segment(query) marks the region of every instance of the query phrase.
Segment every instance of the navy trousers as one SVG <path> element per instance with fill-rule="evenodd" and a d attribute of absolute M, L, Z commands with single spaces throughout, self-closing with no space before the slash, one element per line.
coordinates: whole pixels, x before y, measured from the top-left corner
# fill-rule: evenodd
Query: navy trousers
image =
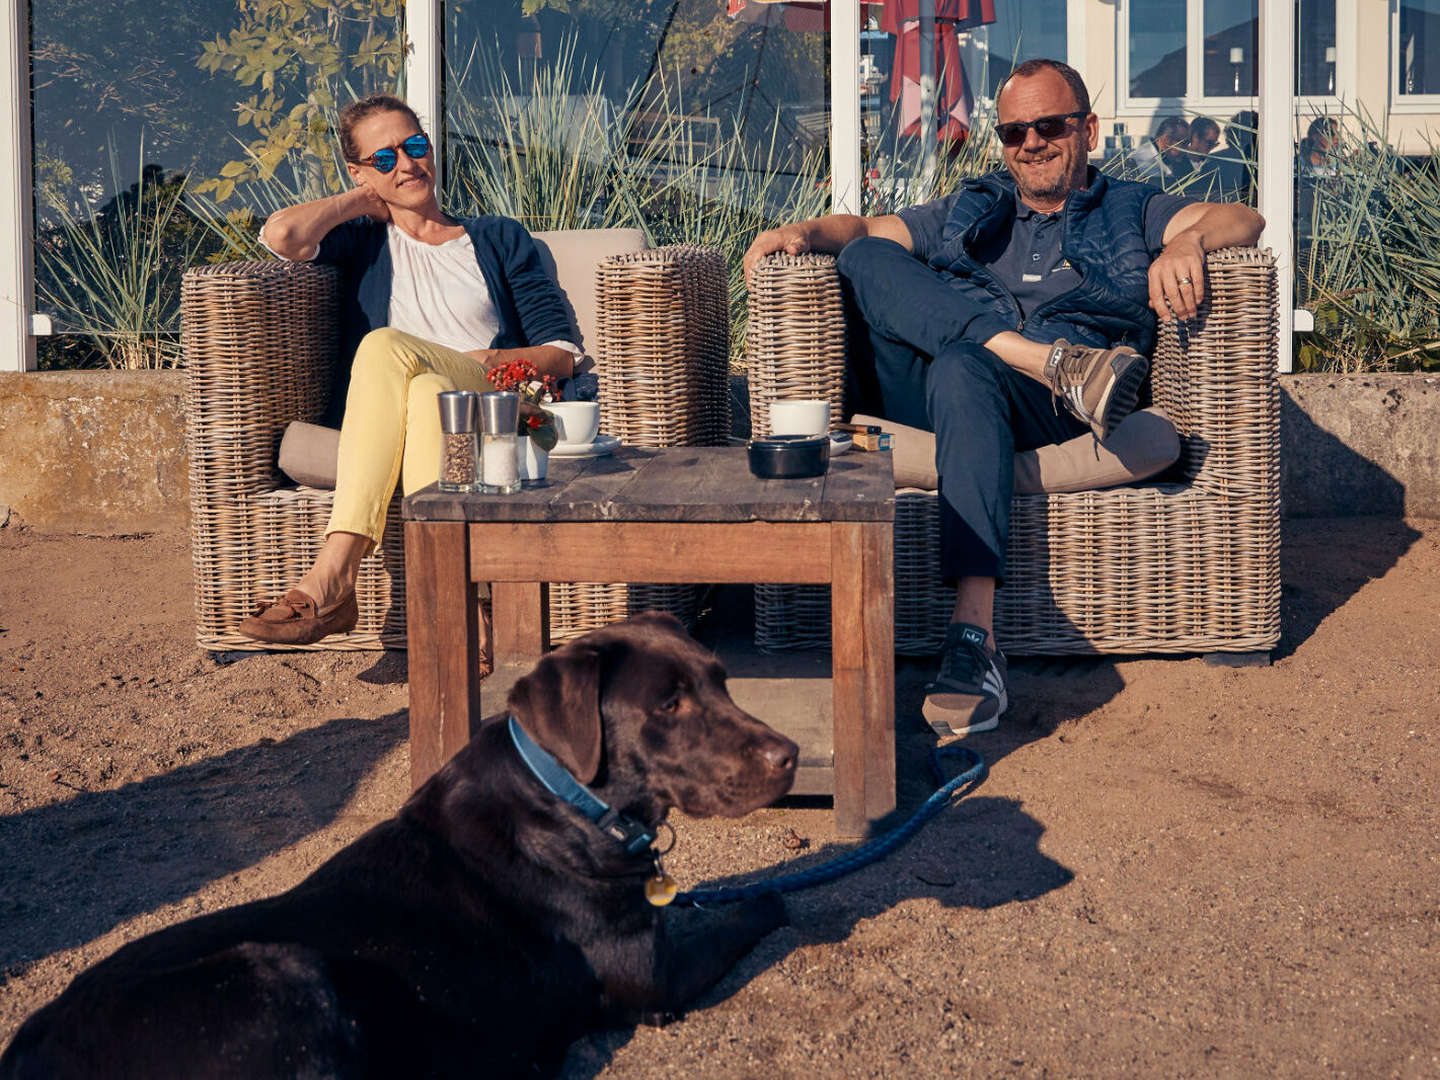
<path fill-rule="evenodd" d="M 940 491 L 941 572 L 948 582 L 966 576 L 994 577 L 1003 581 L 1016 452 L 1065 441 L 1090 429 L 1054 401 L 1047 386 L 1012 369 L 982 344 L 1000 330 L 1010 328 L 991 311 L 966 299 L 931 268 L 893 241 L 864 237 L 847 245 L 838 258 L 838 269 L 854 315 L 864 324 L 851 326 L 847 408 L 934 432 Z"/>

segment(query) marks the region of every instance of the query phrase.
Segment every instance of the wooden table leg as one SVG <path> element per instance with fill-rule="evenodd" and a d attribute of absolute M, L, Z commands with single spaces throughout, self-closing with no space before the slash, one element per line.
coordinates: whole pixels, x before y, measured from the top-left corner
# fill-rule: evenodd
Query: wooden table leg
<path fill-rule="evenodd" d="M 495 582 L 491 587 L 494 659 L 497 671 L 502 666 L 522 667 L 527 670 L 535 664 L 543 654 L 546 646 L 545 589 L 540 583 Z"/>
<path fill-rule="evenodd" d="M 831 590 L 834 721 L 835 830 L 841 836 L 863 836 L 869 824 L 895 808 L 894 669 L 893 632 L 893 529 L 888 522 L 874 523 L 836 523 L 831 526 L 832 576 Z"/>
<path fill-rule="evenodd" d="M 467 526 L 464 522 L 407 522 L 405 528 L 411 772 L 412 790 L 420 786 L 468 741 L 480 716 L 479 623 L 476 591 L 469 577 Z"/>

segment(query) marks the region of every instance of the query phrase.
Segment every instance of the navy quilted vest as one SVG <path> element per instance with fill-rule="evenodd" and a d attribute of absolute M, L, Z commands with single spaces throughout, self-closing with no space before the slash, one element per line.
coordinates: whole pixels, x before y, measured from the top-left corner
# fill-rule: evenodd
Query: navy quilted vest
<path fill-rule="evenodd" d="M 1157 190 L 1150 185 L 1113 179 L 1091 168 L 1088 188 L 1071 192 L 1064 207 L 1061 250 L 1081 276 L 1081 284 L 1037 308 L 1023 321 L 1012 293 L 971 253 L 998 241 L 1013 225 L 1016 198 L 1014 180 L 1004 171 L 964 181 L 942 232 L 942 241 L 928 263 L 951 278 L 952 285 L 1014 322 L 1015 327 L 1028 339 L 1048 343 L 1064 336 L 1073 343 L 1103 348 L 1124 344 L 1148 354 L 1155 336 L 1155 317 L 1148 305 L 1148 269 L 1152 260 L 1145 246 L 1143 225 L 1144 207 Z"/>

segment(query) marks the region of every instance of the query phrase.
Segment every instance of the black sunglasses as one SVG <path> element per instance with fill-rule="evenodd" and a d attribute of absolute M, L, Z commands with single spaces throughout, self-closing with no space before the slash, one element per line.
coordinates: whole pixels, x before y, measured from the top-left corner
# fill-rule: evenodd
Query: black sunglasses
<path fill-rule="evenodd" d="M 395 168 L 398 162 L 397 148 L 383 148 L 375 151 L 369 157 L 353 161 L 357 165 L 369 165 L 382 174 L 387 174 Z M 413 160 L 423 159 L 430 152 L 431 144 L 429 137 L 424 132 L 409 137 L 400 144 L 399 149 L 403 149 L 406 155 Z"/>
<path fill-rule="evenodd" d="M 1069 119 L 1081 118 L 1089 115 L 1088 111 L 1076 111 L 1065 114 L 1044 116 L 1028 122 L 1012 122 L 997 124 L 994 129 L 1002 144 L 1008 147 L 1019 147 L 1026 141 L 1028 129 L 1033 128 L 1042 139 L 1051 140 L 1059 138 L 1067 132 Z"/>

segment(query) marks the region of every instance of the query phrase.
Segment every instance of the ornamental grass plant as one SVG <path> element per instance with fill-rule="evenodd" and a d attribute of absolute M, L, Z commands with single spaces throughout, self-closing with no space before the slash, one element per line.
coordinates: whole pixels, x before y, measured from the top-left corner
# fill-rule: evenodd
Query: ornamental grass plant
<path fill-rule="evenodd" d="M 1390 144 L 1387 131 L 1362 110 L 1345 111 L 1339 145 L 1316 174 L 1297 180 L 1296 304 L 1315 313 L 1315 331 L 1298 338 L 1296 356 L 1300 370 L 1345 372 L 1440 370 L 1440 160 L 1433 140 L 1421 155 L 1401 156 Z"/>
<path fill-rule="evenodd" d="M 187 181 L 183 174 L 166 175 L 159 166 L 141 164 L 136 182 L 126 187 L 119 177 L 118 155 L 111 144 L 109 158 L 114 196 L 83 218 L 61 198 L 50 198 L 49 207 L 58 223 L 38 229 L 35 237 L 36 291 L 41 308 L 52 314 L 57 330 L 70 338 L 49 342 L 51 355 L 64 358 L 59 366 L 103 366 L 115 369 L 162 369 L 176 366 L 180 359 L 178 326 L 180 279 L 186 267 L 204 257 L 210 235 L 185 205 Z M 138 161 L 146 160 L 142 141 Z"/>

